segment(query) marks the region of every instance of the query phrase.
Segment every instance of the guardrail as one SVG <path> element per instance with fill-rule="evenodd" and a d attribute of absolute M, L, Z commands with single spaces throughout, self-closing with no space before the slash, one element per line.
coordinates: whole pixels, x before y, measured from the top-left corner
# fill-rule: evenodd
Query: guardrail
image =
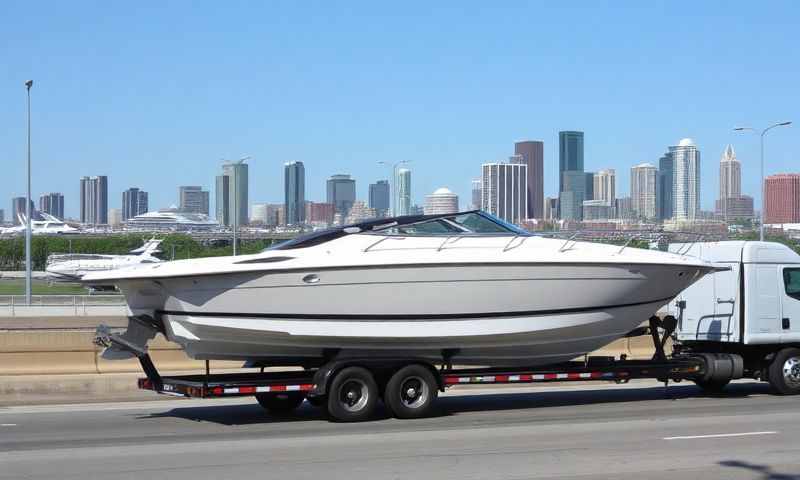
<path fill-rule="evenodd" d="M 0 297 L 0 317 L 34 317 L 38 316 L 51 317 L 88 316 L 125 316 L 127 310 L 123 295 L 37 295 L 31 297 L 31 304 L 27 304 L 24 296 L 6 295 Z"/>

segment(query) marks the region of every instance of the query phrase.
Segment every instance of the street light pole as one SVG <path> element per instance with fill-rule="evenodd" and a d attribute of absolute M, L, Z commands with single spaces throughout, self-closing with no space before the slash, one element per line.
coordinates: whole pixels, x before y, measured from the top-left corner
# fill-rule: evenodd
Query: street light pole
<path fill-rule="evenodd" d="M 784 122 L 776 123 L 764 129 L 760 133 L 760 162 L 761 184 L 761 197 L 760 226 L 760 241 L 764 242 L 764 219 L 766 203 L 765 165 L 764 158 L 764 137 L 767 132 L 772 129 L 781 126 L 788 126 L 793 123 L 790 121 Z M 755 133 L 759 133 L 757 129 L 750 127 L 736 127 L 733 131 L 751 131 Z"/>
<path fill-rule="evenodd" d="M 30 96 L 30 90 L 33 84 L 33 80 L 27 80 L 25 84 L 27 92 L 27 185 L 26 208 L 26 230 L 25 237 L 26 259 L 26 304 L 31 305 L 32 287 L 31 243 L 32 229 L 32 210 L 30 206 L 31 200 L 31 119 Z"/>

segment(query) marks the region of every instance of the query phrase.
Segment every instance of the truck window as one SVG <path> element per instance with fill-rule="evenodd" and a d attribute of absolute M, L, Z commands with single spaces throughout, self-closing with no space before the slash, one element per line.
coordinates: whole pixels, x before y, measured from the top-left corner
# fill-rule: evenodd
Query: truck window
<path fill-rule="evenodd" d="M 784 268 L 783 273 L 786 294 L 791 297 L 800 300 L 800 268 Z"/>

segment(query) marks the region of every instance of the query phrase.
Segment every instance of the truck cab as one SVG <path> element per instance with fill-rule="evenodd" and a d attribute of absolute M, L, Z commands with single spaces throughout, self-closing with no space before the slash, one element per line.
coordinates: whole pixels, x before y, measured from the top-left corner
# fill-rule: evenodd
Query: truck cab
<path fill-rule="evenodd" d="M 800 256 L 786 245 L 772 242 L 740 241 L 727 241 L 689 244 L 671 244 L 669 250 L 701 258 L 726 269 L 708 275 L 682 292 L 668 306 L 668 313 L 677 318 L 676 341 L 690 350 L 714 351 L 741 354 L 745 361 L 745 369 L 755 377 L 767 380 L 782 393 L 796 393 L 800 391 L 800 287 Z"/>

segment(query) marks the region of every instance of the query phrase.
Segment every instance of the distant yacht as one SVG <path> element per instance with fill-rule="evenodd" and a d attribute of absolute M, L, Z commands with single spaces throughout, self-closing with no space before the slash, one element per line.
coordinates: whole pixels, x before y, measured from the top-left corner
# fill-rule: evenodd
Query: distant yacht
<path fill-rule="evenodd" d="M 78 229 L 72 227 L 56 217 L 43 212 L 36 212 L 31 223 L 32 235 L 50 235 L 73 234 L 79 233 Z M 11 236 L 24 235 L 26 230 L 27 218 L 25 214 L 19 213 L 18 218 L 20 225 L 3 229 L 0 229 L 0 235 L 7 236 Z"/>
<path fill-rule="evenodd" d="M 49 281 L 78 281 L 87 273 L 104 271 L 117 269 L 145 263 L 157 263 L 163 261 L 153 255 L 160 252 L 159 247 L 161 240 L 157 239 L 150 239 L 140 247 L 131 251 L 126 255 L 86 254 L 79 253 L 71 254 L 52 254 L 47 257 L 46 272 Z"/>

